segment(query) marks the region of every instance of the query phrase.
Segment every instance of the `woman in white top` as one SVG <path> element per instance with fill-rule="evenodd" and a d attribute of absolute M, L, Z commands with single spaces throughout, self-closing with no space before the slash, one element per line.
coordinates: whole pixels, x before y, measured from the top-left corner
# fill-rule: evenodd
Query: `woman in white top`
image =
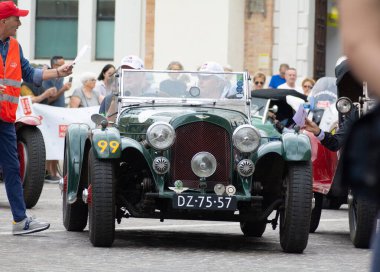
<path fill-rule="evenodd" d="M 96 106 L 100 105 L 101 102 L 104 97 L 100 95 L 98 91 L 96 90 L 95 89 L 96 79 L 96 75 L 92 73 L 84 73 L 81 77 L 82 86 L 75 89 L 70 99 L 70 107 L 72 108 L 87 107 Z"/>
<path fill-rule="evenodd" d="M 104 66 L 97 79 L 98 80 L 96 83 L 95 90 L 97 90 L 103 97 L 111 93 L 110 86 L 110 80 L 111 76 L 115 73 L 115 68 L 112 64 L 108 64 Z"/>

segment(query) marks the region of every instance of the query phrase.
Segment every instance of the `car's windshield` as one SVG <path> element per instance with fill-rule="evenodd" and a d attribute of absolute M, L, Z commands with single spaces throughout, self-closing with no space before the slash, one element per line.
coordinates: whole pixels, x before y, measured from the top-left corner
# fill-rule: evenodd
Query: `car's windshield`
<path fill-rule="evenodd" d="M 264 115 L 265 109 L 267 105 L 268 101 L 268 99 L 262 98 L 253 98 L 251 101 L 251 111 L 252 115 L 261 117 Z"/>
<path fill-rule="evenodd" d="M 221 100 L 230 99 L 244 101 L 247 84 L 245 73 L 211 73 L 197 72 L 175 71 L 161 71 L 139 70 L 130 70 L 124 69 L 121 71 L 120 84 L 120 89 L 119 96 L 123 98 L 134 97 L 149 97 L 172 98 L 180 98 Z"/>
<path fill-rule="evenodd" d="M 324 77 L 319 79 L 316 83 L 313 88 L 310 97 L 314 97 L 315 107 L 315 108 L 319 109 L 323 109 L 328 107 L 336 102 L 337 98 L 337 93 L 336 78 L 332 77 Z"/>

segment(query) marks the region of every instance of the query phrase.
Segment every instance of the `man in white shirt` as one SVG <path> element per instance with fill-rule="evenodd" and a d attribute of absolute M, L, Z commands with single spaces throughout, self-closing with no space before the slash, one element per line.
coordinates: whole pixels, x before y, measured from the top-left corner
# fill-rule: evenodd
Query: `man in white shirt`
<path fill-rule="evenodd" d="M 278 86 L 277 88 L 280 89 L 293 89 L 303 94 L 303 90 L 301 87 L 301 86 L 296 85 L 297 76 L 297 72 L 295 68 L 289 68 L 285 73 L 285 78 L 286 82 L 285 83 Z"/>

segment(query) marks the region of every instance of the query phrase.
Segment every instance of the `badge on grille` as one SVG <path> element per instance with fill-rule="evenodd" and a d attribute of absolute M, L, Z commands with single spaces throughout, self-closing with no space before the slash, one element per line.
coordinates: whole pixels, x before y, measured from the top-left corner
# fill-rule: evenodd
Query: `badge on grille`
<path fill-rule="evenodd" d="M 177 180 L 174 182 L 174 186 L 176 187 L 169 187 L 169 189 L 177 193 L 178 194 L 182 193 L 182 192 L 187 190 L 190 188 L 186 187 L 183 187 L 183 182 L 181 180 Z"/>
<path fill-rule="evenodd" d="M 211 116 L 203 115 L 194 115 L 198 118 L 201 119 L 205 119 L 210 117 Z"/>

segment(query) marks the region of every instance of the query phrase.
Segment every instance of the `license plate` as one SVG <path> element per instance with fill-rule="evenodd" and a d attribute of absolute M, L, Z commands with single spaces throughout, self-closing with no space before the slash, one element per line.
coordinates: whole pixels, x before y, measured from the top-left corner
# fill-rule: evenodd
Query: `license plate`
<path fill-rule="evenodd" d="M 217 210 L 236 210 L 237 205 L 237 201 L 235 197 L 231 196 L 206 195 L 191 194 L 183 194 L 175 195 L 173 199 L 173 208 L 180 209 L 196 209 Z"/>

